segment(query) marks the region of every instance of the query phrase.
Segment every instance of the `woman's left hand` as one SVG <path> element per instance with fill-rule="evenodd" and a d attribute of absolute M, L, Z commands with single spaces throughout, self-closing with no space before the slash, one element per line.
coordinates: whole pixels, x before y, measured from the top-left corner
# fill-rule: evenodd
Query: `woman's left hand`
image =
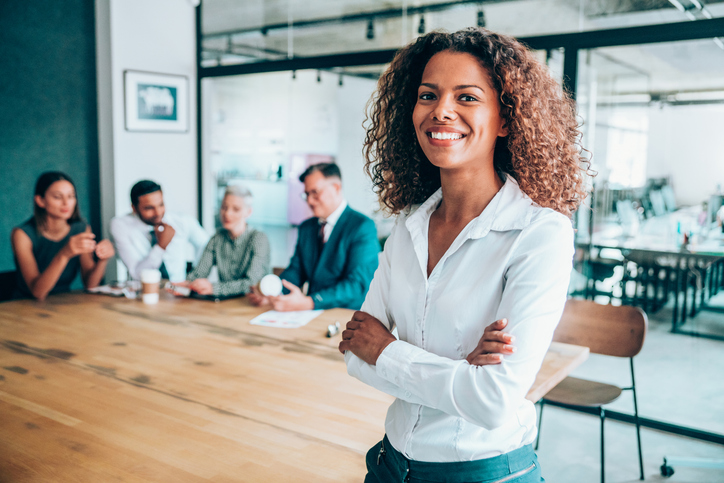
<path fill-rule="evenodd" d="M 359 358 L 371 365 L 375 365 L 379 356 L 386 347 L 396 339 L 384 325 L 376 318 L 364 312 L 356 311 L 353 315 L 352 320 L 347 323 L 346 328 L 342 333 L 342 340 L 339 345 L 340 352 L 343 353 L 348 350 L 353 352 Z"/>
<path fill-rule="evenodd" d="M 113 245 L 110 240 L 106 239 L 101 241 L 97 243 L 95 249 L 95 253 L 99 260 L 105 260 L 110 258 L 115 255 L 115 251 Z"/>
<path fill-rule="evenodd" d="M 466 359 L 469 364 L 479 366 L 501 364 L 504 355 L 509 355 L 515 353 L 515 347 L 511 344 L 515 341 L 513 336 L 501 331 L 508 325 L 508 320 L 504 318 L 496 321 L 487 326 L 476 348 L 468 355 Z"/>

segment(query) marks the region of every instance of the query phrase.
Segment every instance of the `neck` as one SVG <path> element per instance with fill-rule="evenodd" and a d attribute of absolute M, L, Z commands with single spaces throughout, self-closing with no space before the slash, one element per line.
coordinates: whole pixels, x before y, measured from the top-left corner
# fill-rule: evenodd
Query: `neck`
<path fill-rule="evenodd" d="M 230 230 L 228 230 L 230 235 L 234 239 L 238 238 L 241 234 L 243 234 L 246 229 L 247 225 L 245 221 L 237 225 L 237 226 Z"/>
<path fill-rule="evenodd" d="M 44 225 L 41 229 L 44 233 L 52 236 L 55 235 L 60 235 L 67 231 L 69 227 L 69 222 L 67 220 L 46 215 Z"/>
<path fill-rule="evenodd" d="M 480 170 L 441 170 L 441 184 L 443 196 L 442 202 L 438 210 L 440 215 L 447 221 L 468 221 L 480 215 L 504 184 L 495 171 L 491 162 L 488 169 Z"/>
<path fill-rule="evenodd" d="M 339 198 L 339 199 L 332 210 L 325 216 L 320 218 L 326 221 L 328 217 L 335 212 L 341 205 L 344 200 L 344 198 Z"/>

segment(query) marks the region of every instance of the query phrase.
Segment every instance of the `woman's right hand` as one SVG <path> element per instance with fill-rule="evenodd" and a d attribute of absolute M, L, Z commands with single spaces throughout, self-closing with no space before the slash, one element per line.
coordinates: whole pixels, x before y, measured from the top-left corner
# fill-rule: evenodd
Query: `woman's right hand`
<path fill-rule="evenodd" d="M 106 239 L 101 241 L 97 243 L 94 251 L 99 260 L 107 260 L 115 255 L 115 250 L 110 240 Z"/>
<path fill-rule="evenodd" d="M 95 236 L 92 232 L 83 232 L 71 237 L 63 249 L 65 255 L 70 258 L 86 253 L 93 253 L 96 247 Z"/>
<path fill-rule="evenodd" d="M 477 346 L 466 358 L 469 364 L 479 366 L 501 364 L 504 355 L 509 355 L 515 352 L 515 347 L 511 345 L 514 340 L 513 336 L 502 331 L 508 324 L 508 319 L 500 319 L 487 326 Z"/>

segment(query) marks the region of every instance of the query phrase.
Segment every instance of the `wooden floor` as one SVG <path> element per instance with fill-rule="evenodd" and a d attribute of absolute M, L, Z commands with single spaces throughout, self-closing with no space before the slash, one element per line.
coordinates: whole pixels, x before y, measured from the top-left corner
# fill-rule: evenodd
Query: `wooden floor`
<path fill-rule="evenodd" d="M 0 304 L 0 482 L 104 482 L 108 481 L 157 482 L 233 481 L 358 482 L 365 478 L 364 454 L 384 434 L 384 416 L 392 398 L 348 376 L 342 356 L 336 349 L 340 337 L 325 338 L 326 326 L 338 320 L 343 326 L 352 312 L 339 309 L 328 311 L 299 330 L 253 326 L 247 322 L 260 311 L 240 299 L 216 303 L 163 296 L 157 306 L 99 295 L 69 294 L 50 297 L 47 302 L 19 301 Z M 563 347 L 558 355 L 553 351 L 544 384 L 554 384 L 585 359 L 586 348 Z"/>

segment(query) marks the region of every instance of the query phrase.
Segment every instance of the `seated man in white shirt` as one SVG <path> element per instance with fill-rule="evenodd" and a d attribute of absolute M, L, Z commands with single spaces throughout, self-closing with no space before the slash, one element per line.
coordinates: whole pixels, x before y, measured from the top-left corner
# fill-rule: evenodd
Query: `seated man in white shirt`
<path fill-rule="evenodd" d="M 196 262 L 208 242 L 209 236 L 195 219 L 188 216 L 170 213 L 166 213 L 161 186 L 151 180 L 143 180 L 136 183 L 131 190 L 132 213 L 122 216 L 113 217 L 110 224 L 110 233 L 115 243 L 117 252 L 128 270 L 129 278 L 140 279 L 141 270 L 149 268 L 161 270 L 162 278 L 175 282 L 186 280 L 187 250 L 189 242 L 194 248 Z"/>

